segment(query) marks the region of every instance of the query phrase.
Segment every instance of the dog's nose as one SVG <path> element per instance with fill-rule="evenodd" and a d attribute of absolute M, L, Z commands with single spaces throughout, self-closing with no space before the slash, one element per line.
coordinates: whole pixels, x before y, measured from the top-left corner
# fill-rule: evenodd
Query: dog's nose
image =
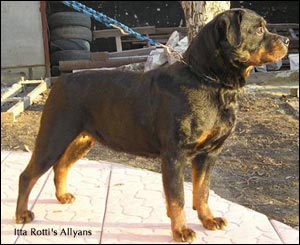
<path fill-rule="evenodd" d="M 285 37 L 283 37 L 281 38 L 283 43 L 287 46 L 288 46 L 290 41 L 289 38 Z"/>

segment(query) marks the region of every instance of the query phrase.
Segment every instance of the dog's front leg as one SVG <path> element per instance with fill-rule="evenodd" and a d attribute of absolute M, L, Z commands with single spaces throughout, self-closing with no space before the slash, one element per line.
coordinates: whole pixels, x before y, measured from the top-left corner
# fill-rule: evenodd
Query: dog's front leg
<path fill-rule="evenodd" d="M 205 228 L 210 230 L 223 229 L 226 227 L 227 223 L 226 219 L 219 217 L 214 217 L 208 205 L 209 190 L 211 173 L 216 160 L 217 155 L 211 154 L 199 154 L 193 159 L 192 166 L 193 195 L 193 209 L 197 210 L 198 216 L 202 223 Z"/>
<path fill-rule="evenodd" d="M 187 242 L 191 243 L 194 239 L 196 237 L 196 233 L 191 229 L 187 227 L 183 207 L 184 209 L 184 188 L 183 184 L 184 180 L 184 166 L 186 161 L 184 157 L 180 156 L 176 156 L 172 155 L 172 156 L 163 157 L 162 171 L 164 191 L 165 191 L 167 206 L 167 214 L 171 220 L 171 226 L 174 240 L 178 242 Z"/>

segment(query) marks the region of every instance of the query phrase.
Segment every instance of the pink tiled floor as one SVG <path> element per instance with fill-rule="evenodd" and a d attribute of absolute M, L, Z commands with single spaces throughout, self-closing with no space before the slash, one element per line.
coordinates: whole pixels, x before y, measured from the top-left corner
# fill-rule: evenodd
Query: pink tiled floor
<path fill-rule="evenodd" d="M 18 176 L 27 164 L 30 157 L 30 153 L 1 151 L 1 243 L 9 244 L 16 243 L 50 243 L 54 244 L 61 243 L 69 244 L 80 243 L 90 244 L 99 243 L 141 243 L 145 244 L 166 243 L 173 243 L 170 230 L 170 222 L 166 215 L 164 196 L 162 189 L 161 175 L 149 171 L 127 167 L 112 163 L 80 160 L 69 173 L 69 191 L 76 195 L 76 202 L 72 204 L 60 205 L 54 196 L 53 171 L 49 170 L 36 184 L 30 196 L 30 205 L 35 214 L 35 219 L 32 223 L 24 225 L 17 225 L 13 222 L 17 195 Z M 269 221 L 267 216 L 226 200 L 211 191 L 209 202 L 215 215 L 226 217 L 229 223 L 228 228 L 224 231 L 211 231 L 205 230 L 198 220 L 196 213 L 191 206 L 192 200 L 191 183 L 185 183 L 185 198 L 186 202 L 185 211 L 188 224 L 197 234 L 197 238 L 193 243 L 214 243 L 227 244 L 238 243 L 259 244 L 263 243 L 268 244 L 299 243 L 299 232 L 286 225 L 274 220 Z M 21 228 L 23 233 L 27 232 L 27 234 L 21 235 Z M 33 230 L 36 234 L 30 234 Z"/>

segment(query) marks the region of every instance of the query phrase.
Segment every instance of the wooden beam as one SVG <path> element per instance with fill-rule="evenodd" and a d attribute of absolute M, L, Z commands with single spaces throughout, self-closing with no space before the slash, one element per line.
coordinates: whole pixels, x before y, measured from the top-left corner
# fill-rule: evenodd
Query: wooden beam
<path fill-rule="evenodd" d="M 17 115 L 18 115 L 31 105 L 38 95 L 46 90 L 50 85 L 50 79 L 46 79 L 44 80 L 40 80 L 40 84 L 33 90 L 24 97 L 23 96 L 22 101 L 20 101 L 13 106 L 5 112 L 1 112 L 1 121 L 8 122 L 14 122 Z"/>
<path fill-rule="evenodd" d="M 19 83 L 24 85 L 27 84 L 40 84 L 42 80 L 21 80 Z"/>
<path fill-rule="evenodd" d="M 23 85 L 19 83 L 14 84 L 11 88 L 10 87 L 8 91 L 4 92 L 1 96 L 1 105 L 10 97 L 12 97 L 16 95 L 22 91 L 23 89 Z"/>
<path fill-rule="evenodd" d="M 299 29 L 299 24 L 297 23 L 271 23 L 266 25 L 268 26 L 266 27 L 271 28 L 286 29 L 291 28 L 295 29 Z"/>
<path fill-rule="evenodd" d="M 117 52 L 121 52 L 122 50 L 122 46 L 121 37 L 119 36 L 117 36 L 115 37 L 116 45 Z"/>
<path fill-rule="evenodd" d="M 120 52 L 113 52 L 109 53 L 109 57 L 114 58 L 112 57 L 116 57 L 133 56 L 146 55 L 150 54 L 151 51 L 157 48 L 153 47 L 150 47 L 148 48 L 143 48 L 127 50 Z"/>
<path fill-rule="evenodd" d="M 155 34 L 170 34 L 175 31 L 186 33 L 187 32 L 187 28 L 185 27 L 169 27 L 165 28 L 156 28 L 156 30 Z"/>
<path fill-rule="evenodd" d="M 7 69 L 16 69 L 23 68 L 38 67 L 43 67 L 46 65 L 44 64 L 34 64 L 30 65 L 20 65 L 10 66 L 2 67 L 1 65 L 1 68 L 2 70 Z"/>
<path fill-rule="evenodd" d="M 60 71 L 67 72 L 74 70 L 87 69 L 95 68 L 112 67 L 118 67 L 118 66 L 130 64 L 135 63 L 145 62 L 146 61 L 148 56 L 144 55 L 146 56 L 140 56 L 122 57 L 110 58 L 109 60 L 105 61 L 96 61 L 86 60 L 66 61 L 59 61 L 59 67 Z"/>
<path fill-rule="evenodd" d="M 10 102 L 23 100 L 24 97 L 10 97 L 12 98 L 8 98 L 4 101 L 6 102 Z"/>
<path fill-rule="evenodd" d="M 94 39 L 103 38 L 115 37 L 120 36 L 118 37 L 124 36 L 128 36 L 123 34 L 122 34 L 119 29 L 108 29 L 104 30 L 97 30 L 93 31 L 93 37 Z M 135 31 L 141 34 L 154 34 L 156 28 L 153 26 L 149 26 L 145 27 L 141 27 L 131 28 Z"/>
<path fill-rule="evenodd" d="M 1 95 L 1 105 L 6 102 L 7 102 L 9 97 L 12 97 L 23 91 L 24 85 L 33 84 L 40 84 L 42 80 L 22 80 L 17 83 L 13 84 L 9 90 L 5 92 Z"/>
<path fill-rule="evenodd" d="M 288 29 L 290 34 L 292 38 L 296 39 L 300 40 L 299 39 L 296 34 L 292 28 L 290 28 Z"/>
<path fill-rule="evenodd" d="M 109 52 L 91 52 L 91 57 L 89 58 L 93 61 L 95 61 L 99 60 L 104 61 L 109 59 Z"/>

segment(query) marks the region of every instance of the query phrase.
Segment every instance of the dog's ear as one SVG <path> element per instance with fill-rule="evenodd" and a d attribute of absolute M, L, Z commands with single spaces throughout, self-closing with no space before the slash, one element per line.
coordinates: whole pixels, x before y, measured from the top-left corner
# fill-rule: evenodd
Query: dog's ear
<path fill-rule="evenodd" d="M 243 10 L 236 10 L 234 11 L 230 11 L 223 15 L 221 19 L 219 28 L 222 28 L 221 33 L 223 33 L 226 39 L 230 45 L 236 47 L 240 45 L 242 41 L 241 30 L 241 23 L 244 12 Z"/>

